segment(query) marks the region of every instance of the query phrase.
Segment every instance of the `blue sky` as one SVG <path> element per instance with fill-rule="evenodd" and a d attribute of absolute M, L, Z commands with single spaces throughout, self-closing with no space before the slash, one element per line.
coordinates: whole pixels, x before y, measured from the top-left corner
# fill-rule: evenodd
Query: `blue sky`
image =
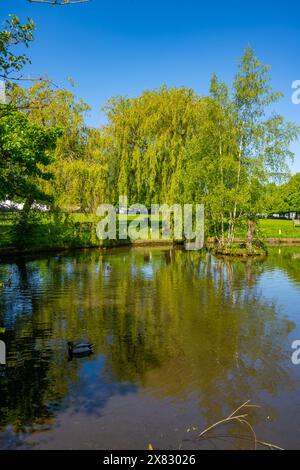
<path fill-rule="evenodd" d="M 291 2 L 252 1 L 248 2 L 226 1 L 203 2 L 199 0 L 93 0 L 88 4 L 58 7 L 29 3 L 25 0 L 0 0 L 0 17 L 3 22 L 8 13 L 16 13 L 23 21 L 28 16 L 33 18 L 36 24 L 35 40 L 28 51 L 33 63 L 27 72 L 33 75 L 48 74 L 56 83 L 65 84 L 66 77 L 72 77 L 76 83 L 75 92 L 93 107 L 88 117 L 88 125 L 99 126 L 105 119 L 101 109 L 108 98 L 114 95 L 138 96 L 143 90 L 157 88 L 161 85 L 193 87 L 199 94 L 207 94 L 211 73 L 216 72 L 225 82 L 232 83 L 238 60 L 246 46 L 252 46 L 262 61 L 272 66 L 273 87 L 284 92 L 285 96 L 274 109 L 300 125 L 300 105 L 293 105 L 291 99 L 291 83 L 300 78 L 300 55 L 298 51 L 300 18 L 296 4 Z M 300 142 L 292 146 L 296 154 L 295 161 L 291 167 L 293 172 L 300 171 Z"/>

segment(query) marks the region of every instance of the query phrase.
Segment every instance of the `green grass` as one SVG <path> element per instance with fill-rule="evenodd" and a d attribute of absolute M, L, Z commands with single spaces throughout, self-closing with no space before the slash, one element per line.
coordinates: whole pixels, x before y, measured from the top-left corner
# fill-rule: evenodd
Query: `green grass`
<path fill-rule="evenodd" d="M 15 227 L 18 217 L 18 213 L 0 215 L 0 248 L 7 247 L 18 246 L 24 248 L 46 247 L 44 248 L 87 246 L 100 245 L 101 243 L 96 236 L 96 231 L 90 228 L 96 224 L 90 222 L 89 217 L 80 214 L 81 217 L 75 217 L 57 213 L 44 213 L 32 212 L 26 229 L 21 229 L 17 239 Z"/>
<path fill-rule="evenodd" d="M 62 215 L 57 218 L 54 213 L 45 213 L 37 216 L 37 221 L 32 222 L 32 233 L 25 238 L 24 246 L 33 247 L 39 247 L 87 246 L 101 245 L 104 244 L 97 239 L 95 231 L 96 224 L 100 219 L 94 214 L 87 214 L 77 213 L 66 216 Z M 294 227 L 293 221 L 285 220 L 281 220 L 261 219 L 257 224 L 259 238 L 263 239 L 270 238 L 299 238 L 300 242 L 300 227 Z M 18 213 L 5 213 L 0 216 L 0 247 L 8 247 L 13 245 L 13 227 Z M 235 237 L 245 239 L 247 230 L 245 226 L 238 228 Z M 118 220 L 125 220 L 126 215 L 117 215 Z M 132 221 L 136 217 L 133 215 L 128 215 L 128 222 Z M 140 220 L 148 217 L 144 215 L 139 215 Z"/>
<path fill-rule="evenodd" d="M 229 247 L 213 249 L 212 250 L 215 254 L 227 256 L 242 256 L 240 257 L 249 256 L 265 256 L 267 252 L 265 248 L 261 247 L 253 247 L 252 250 L 248 249 L 247 246 L 242 246 L 242 244 L 233 243 L 230 247 Z"/>
<path fill-rule="evenodd" d="M 284 220 L 264 219 L 260 219 L 257 224 L 257 231 L 259 238 L 300 238 L 300 227 L 294 227 L 293 220 Z M 247 236 L 247 228 L 245 223 L 242 227 L 238 227 L 236 231 L 236 237 L 238 238 L 245 239 Z"/>
<path fill-rule="evenodd" d="M 34 248 L 39 247 L 43 248 L 97 246 L 120 244 L 121 241 L 102 241 L 97 238 L 96 233 L 96 226 L 100 219 L 96 214 L 88 214 L 80 213 L 68 214 L 47 212 L 45 213 L 31 212 L 33 217 L 26 231 L 21 230 L 21 244 L 18 240 L 18 246 Z M 14 228 L 19 215 L 16 211 L 12 213 L 4 213 L 0 214 L 0 248 L 16 246 L 14 234 L 15 234 Z M 127 218 L 128 222 L 137 219 L 143 220 L 148 217 L 144 215 L 136 216 L 130 214 Z M 117 220 L 126 220 L 126 215 L 117 215 Z M 118 222 L 117 224 L 117 232 L 118 230 Z"/>
<path fill-rule="evenodd" d="M 281 220 L 265 219 L 260 220 L 258 225 L 261 237 L 266 238 L 300 238 L 300 227 L 294 227 L 293 221 L 289 220 Z"/>
<path fill-rule="evenodd" d="M 295 228 L 292 220 L 287 220 L 260 219 L 257 225 L 259 232 L 260 238 L 300 238 L 300 226 Z M 72 214 L 71 216 L 74 221 L 79 222 L 96 222 L 100 219 L 96 215 L 92 214 Z M 237 230 L 237 236 L 245 239 L 247 230 L 246 226 Z M 126 217 L 129 222 L 136 218 L 133 214 Z M 116 216 L 120 220 L 125 220 L 125 215 L 120 214 Z M 139 215 L 136 219 L 143 219 L 148 217 L 144 215 Z M 281 231 L 281 234 L 278 232 Z"/>

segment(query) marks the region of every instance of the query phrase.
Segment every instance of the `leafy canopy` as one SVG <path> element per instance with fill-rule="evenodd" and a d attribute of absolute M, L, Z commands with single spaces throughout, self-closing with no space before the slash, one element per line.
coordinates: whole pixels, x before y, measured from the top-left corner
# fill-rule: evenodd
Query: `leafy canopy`
<path fill-rule="evenodd" d="M 18 46 L 22 45 L 27 48 L 33 39 L 33 32 L 36 28 L 32 19 L 28 18 L 27 23 L 22 24 L 16 15 L 10 15 L 9 19 L 6 20 L 4 29 L 0 31 L 0 76 L 4 78 L 9 78 L 12 73 L 19 72 L 28 63 L 30 63 L 30 60 L 26 54 L 19 54 L 14 50 L 18 50 Z"/>
<path fill-rule="evenodd" d="M 60 135 L 60 131 L 56 128 L 52 128 L 46 129 L 36 124 L 30 123 L 26 115 L 15 109 L 10 111 L 0 118 L 0 199 L 11 198 L 26 198 L 30 197 L 36 200 L 44 201 L 49 199 L 47 195 L 39 187 L 36 180 L 49 180 L 52 176 L 46 169 L 48 165 L 52 162 L 57 139 Z"/>

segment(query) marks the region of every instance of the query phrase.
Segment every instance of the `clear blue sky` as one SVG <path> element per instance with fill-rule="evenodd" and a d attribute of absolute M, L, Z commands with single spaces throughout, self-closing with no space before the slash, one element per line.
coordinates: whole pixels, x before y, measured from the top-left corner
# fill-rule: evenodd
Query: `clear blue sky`
<path fill-rule="evenodd" d="M 245 2 L 186 0 L 94 0 L 87 4 L 57 7 L 29 3 L 25 0 L 0 0 L 1 22 L 10 13 L 16 13 L 23 21 L 28 16 L 33 18 L 37 27 L 34 43 L 30 47 L 29 53 L 33 65 L 26 71 L 34 75 L 46 73 L 56 82 L 62 85 L 67 77 L 72 77 L 76 83 L 76 94 L 86 100 L 93 107 L 88 119 L 88 125 L 98 126 L 105 120 L 101 108 L 111 95 L 120 95 L 136 96 L 144 90 L 158 87 L 163 84 L 170 86 L 185 86 L 194 88 L 199 94 L 207 94 L 211 72 L 215 72 L 228 83 L 232 81 L 238 60 L 246 46 L 252 46 L 261 60 L 272 66 L 273 87 L 284 92 L 285 96 L 275 108 L 286 117 L 300 124 L 300 107 L 291 103 L 291 83 L 300 78 L 300 60 L 299 45 L 300 15 L 295 2 L 253 1 Z M 293 145 L 296 156 L 292 171 L 300 171 L 300 143 Z"/>

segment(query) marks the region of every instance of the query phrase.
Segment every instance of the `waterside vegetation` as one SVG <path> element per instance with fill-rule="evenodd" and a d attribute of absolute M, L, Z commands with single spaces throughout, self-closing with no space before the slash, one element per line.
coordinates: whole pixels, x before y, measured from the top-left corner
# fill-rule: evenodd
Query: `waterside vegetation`
<path fill-rule="evenodd" d="M 32 40 L 35 26 L 32 20 L 24 24 L 15 16 L 10 16 L 0 34 L 0 74 L 6 82 L 6 102 L 0 105 L 0 200 L 10 200 L 23 203 L 23 209 L 17 213 L 4 214 L 0 219 L 1 246 L 27 250 L 36 247 L 61 247 L 102 246 L 95 233 L 95 213 L 99 204 L 108 202 L 116 205 L 120 195 L 126 195 L 130 204 L 141 203 L 148 207 L 153 203 L 205 204 L 205 237 L 213 237 L 217 245 L 216 252 L 226 254 L 257 254 L 264 250 L 260 235 L 268 236 L 268 230 L 274 232 L 268 220 L 258 226 L 259 214 L 264 214 L 283 204 L 278 198 L 279 184 L 284 184 L 284 207 L 298 207 L 300 190 L 299 176 L 290 179 L 288 161 L 294 157 L 289 145 L 299 136 L 299 127 L 270 110 L 282 95 L 271 88 L 270 67 L 260 62 L 252 49 L 247 48 L 242 56 L 231 88 L 213 73 L 208 96 L 199 96 L 193 89 L 161 87 L 155 90 L 146 91 L 136 98 L 112 97 L 105 106 L 107 122 L 100 129 L 87 128 L 85 117 L 90 108 L 88 104 L 77 98 L 72 88 L 56 88 L 49 79 L 33 81 L 30 86 L 22 87 L 19 80 L 22 69 L 30 60 L 26 54 L 17 55 L 16 50 L 28 47 Z M 44 213 L 34 209 L 36 203 L 46 205 L 50 210 Z M 236 245 L 236 241 L 242 235 L 243 244 Z"/>

